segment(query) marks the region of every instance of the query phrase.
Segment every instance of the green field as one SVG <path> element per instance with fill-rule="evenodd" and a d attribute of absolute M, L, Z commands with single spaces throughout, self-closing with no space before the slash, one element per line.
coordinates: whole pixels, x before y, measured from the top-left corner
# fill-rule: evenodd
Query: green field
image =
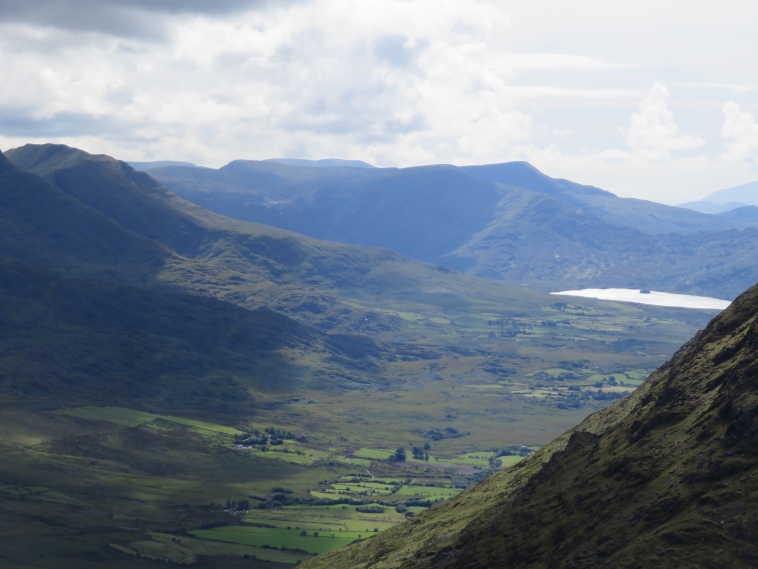
<path fill-rule="evenodd" d="M 106 421 L 130 427 L 152 422 L 158 419 L 203 430 L 230 435 L 242 434 L 242 431 L 223 425 L 175 416 L 150 413 L 125 408 L 108 406 L 102 407 L 87 406 L 60 410 L 56 413 L 68 415 L 85 419 Z"/>
<path fill-rule="evenodd" d="M 524 306 L 508 307 L 486 299 L 468 300 L 432 295 L 399 303 L 389 300 L 385 310 L 396 313 L 424 357 L 400 351 L 383 373 L 393 380 L 379 389 L 298 389 L 297 396 L 257 393 L 259 406 L 246 418 L 151 412 L 144 408 L 86 404 L 27 408 L 7 401 L 0 417 L 0 441 L 8 449 L 0 466 L 0 521 L 14 538 L 0 540 L 7 559 L 22 560 L 38 543 L 39 523 L 54 511 L 56 525 L 45 525 L 48 537 L 42 554 L 78 562 L 93 546 L 77 532 L 92 526 L 109 528 L 96 538 L 114 568 L 125 568 L 136 559 L 192 564 L 206 556 L 243 563 L 272 562 L 288 564 L 385 530 L 426 509 L 404 502 L 449 499 L 494 470 L 516 464 L 522 456 L 505 455 L 491 461 L 505 447 L 541 446 L 635 386 L 671 353 L 699 321 L 690 312 L 626 307 L 611 312 L 590 301 L 561 310 L 538 305 L 539 317 L 512 316 Z M 272 445 L 236 446 L 235 437 L 270 429 L 286 431 L 297 437 Z M 412 459 L 412 447 L 428 447 L 429 461 Z M 389 461 L 399 446 L 406 450 L 406 462 Z M 378 341 L 391 341 L 397 331 L 377 332 Z M 383 507 L 383 513 L 359 513 L 357 507 Z M 285 500 L 276 499 L 275 488 L 286 488 Z M 244 502 L 248 509 L 227 508 L 227 504 Z M 309 552 L 281 551 L 282 547 Z"/>
<path fill-rule="evenodd" d="M 353 531 L 328 533 L 313 531 L 304 536 L 302 534 L 304 530 L 299 531 L 295 529 L 265 528 L 234 526 L 205 530 L 192 531 L 191 534 L 202 539 L 221 541 L 245 545 L 257 546 L 284 547 L 288 549 L 298 549 L 308 553 L 321 553 L 342 547 L 358 539 L 370 537 L 371 533 Z"/>
<path fill-rule="evenodd" d="M 441 498 L 448 499 L 460 493 L 461 489 L 451 488 L 444 488 L 408 485 L 403 487 L 396 493 L 400 496 L 411 496 L 415 498 L 436 500 Z"/>
<path fill-rule="evenodd" d="M 353 456 L 360 458 L 372 459 L 385 460 L 389 458 L 394 455 L 394 451 L 383 449 L 378 449 L 362 448 L 353 452 Z"/>

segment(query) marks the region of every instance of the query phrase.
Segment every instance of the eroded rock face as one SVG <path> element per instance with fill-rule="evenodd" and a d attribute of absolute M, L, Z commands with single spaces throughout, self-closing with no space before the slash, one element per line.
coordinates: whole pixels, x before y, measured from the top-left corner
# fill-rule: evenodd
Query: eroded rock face
<path fill-rule="evenodd" d="M 758 389 L 758 286 L 747 291 L 662 367 L 633 395 L 593 415 L 573 430 L 520 464 L 489 479 L 442 506 L 370 540 L 313 560 L 307 567 L 437 568 L 556 567 L 576 568 L 647 567 L 747 567 L 758 563 Z"/>

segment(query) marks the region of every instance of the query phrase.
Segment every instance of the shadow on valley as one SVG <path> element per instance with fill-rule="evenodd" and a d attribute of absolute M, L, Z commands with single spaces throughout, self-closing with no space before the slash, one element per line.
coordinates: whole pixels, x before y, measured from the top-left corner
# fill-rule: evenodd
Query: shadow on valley
<path fill-rule="evenodd" d="M 0 291 L 3 309 L 0 336 L 4 345 L 0 365 L 5 380 L 2 385 L 3 395 L 37 399 L 47 398 L 60 404 L 65 401 L 110 404 L 127 402 L 142 408 L 185 411 L 234 420 L 252 412 L 256 391 L 289 393 L 307 386 L 312 380 L 295 361 L 294 350 L 326 352 L 326 358 L 346 358 L 351 348 L 339 349 L 346 340 L 330 337 L 271 311 L 242 309 L 224 302 L 182 294 L 162 293 L 84 279 L 66 279 L 57 274 L 5 259 L 0 265 Z M 361 344 L 367 348 L 374 343 L 367 339 Z"/>

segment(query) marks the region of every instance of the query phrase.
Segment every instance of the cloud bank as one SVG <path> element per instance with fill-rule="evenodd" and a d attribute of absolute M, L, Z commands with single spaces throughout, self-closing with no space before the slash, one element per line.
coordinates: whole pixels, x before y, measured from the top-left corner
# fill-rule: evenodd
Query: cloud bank
<path fill-rule="evenodd" d="M 338 157 L 366 160 L 380 166 L 437 163 L 470 164 L 525 159 L 550 174 L 600 186 L 617 193 L 678 203 L 757 178 L 755 100 L 758 72 L 749 64 L 756 13 L 749 2 L 730 0 L 716 13 L 703 2 L 659 4 L 645 0 L 619 12 L 592 0 L 580 11 L 556 0 L 523 7 L 475 0 L 318 0 L 279 2 L 248 0 L 200 1 L 132 0 L 0 0 L 0 61 L 5 79 L 0 89 L 0 144 L 4 148 L 29 142 L 58 141 L 132 160 L 181 159 L 217 167 L 235 158 Z"/>

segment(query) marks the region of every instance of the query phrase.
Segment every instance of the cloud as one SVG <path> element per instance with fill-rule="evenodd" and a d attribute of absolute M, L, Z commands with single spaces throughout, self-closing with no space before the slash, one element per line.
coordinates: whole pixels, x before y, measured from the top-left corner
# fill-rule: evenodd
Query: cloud
<path fill-rule="evenodd" d="M 576 69 L 593 70 L 626 69 L 639 67 L 639 64 L 633 64 L 609 61 L 601 58 L 581 55 L 576 55 L 561 53 L 526 53 L 522 54 L 513 54 L 508 57 L 508 64 L 515 69 Z"/>
<path fill-rule="evenodd" d="M 36 118 L 28 116 L 23 109 L 0 109 L 0 131 L 6 136 L 16 136 L 38 138 L 53 138 L 63 136 L 77 137 L 82 136 L 106 136 L 110 133 L 123 129 L 123 125 L 119 124 L 115 117 L 97 117 L 90 114 L 78 113 L 62 113 L 50 118 Z"/>
<path fill-rule="evenodd" d="M 428 41 L 412 42 L 406 36 L 390 34 L 379 37 L 374 43 L 374 53 L 380 60 L 384 60 L 396 67 L 405 68 L 416 63 L 419 55 L 428 45 Z"/>
<path fill-rule="evenodd" d="M 726 90 L 731 91 L 736 94 L 745 94 L 755 90 L 755 87 L 747 85 L 735 83 L 685 83 L 681 85 L 688 88 L 714 90 Z"/>
<path fill-rule="evenodd" d="M 0 0 L 0 23 L 22 23 L 49 27 L 76 32 L 94 32 L 123 37 L 131 37 L 155 39 L 164 37 L 166 22 L 159 20 L 158 16 L 186 14 L 219 16 L 271 6 L 271 0 L 114 0 Z"/>
<path fill-rule="evenodd" d="M 666 193 L 701 191 L 702 195 L 747 181 L 754 175 L 755 131 L 750 85 L 758 85 L 758 68 L 750 65 L 756 14 L 749 0 L 724 0 L 728 9 L 714 12 L 709 4 L 672 0 L 677 6 L 646 0 L 622 7 L 592 0 L 581 11 L 567 2 L 511 3 L 481 0 L 103 0 L 0 0 L 0 65 L 4 80 L 0 93 L 0 145 L 6 147 L 27 142 L 61 142 L 127 159 L 181 159 L 216 167 L 236 158 L 335 157 L 363 159 L 384 167 L 436 163 L 468 164 L 527 159 L 550 174 L 569 177 L 622 193 L 660 199 Z M 673 101 L 663 84 L 677 90 Z M 735 107 L 723 106 L 727 95 Z"/>
<path fill-rule="evenodd" d="M 727 102 L 723 107 L 724 121 L 721 132 L 727 147 L 727 153 L 723 156 L 728 162 L 743 161 L 751 161 L 758 164 L 758 124 L 755 118 L 751 113 L 744 111 L 734 102 Z"/>
<path fill-rule="evenodd" d="M 632 115 L 626 139 L 627 144 L 636 153 L 654 159 L 663 159 L 669 156 L 670 151 L 693 149 L 703 146 L 705 142 L 701 137 L 680 134 L 678 125 L 673 121 L 673 114 L 669 111 L 666 102 L 670 92 L 662 85 L 657 82 L 639 105 L 639 112 Z"/>

